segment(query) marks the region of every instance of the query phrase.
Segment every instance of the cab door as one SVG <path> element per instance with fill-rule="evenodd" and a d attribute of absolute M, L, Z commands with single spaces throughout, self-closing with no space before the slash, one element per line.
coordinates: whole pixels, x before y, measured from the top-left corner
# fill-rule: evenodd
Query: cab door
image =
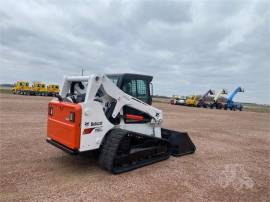
<path fill-rule="evenodd" d="M 148 104 L 151 104 L 152 100 L 150 95 L 150 91 L 149 86 L 150 86 L 149 81 L 142 79 L 125 79 L 123 82 L 122 86 L 122 90 L 126 93 Z M 136 109 L 131 108 L 127 106 L 124 106 L 123 109 L 124 120 L 126 124 L 146 123 L 151 121 L 151 117 L 145 113 L 140 111 Z"/>
<path fill-rule="evenodd" d="M 150 91 L 149 85 L 150 85 L 148 81 L 143 79 L 125 79 L 123 82 L 122 87 L 121 89 L 126 93 L 148 104 L 151 104 L 152 98 L 151 100 Z"/>

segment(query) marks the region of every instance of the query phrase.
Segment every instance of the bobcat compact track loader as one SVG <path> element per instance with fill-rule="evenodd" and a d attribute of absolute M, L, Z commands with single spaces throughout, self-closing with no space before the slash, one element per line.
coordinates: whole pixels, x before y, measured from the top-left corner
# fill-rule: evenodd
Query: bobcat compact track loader
<path fill-rule="evenodd" d="M 74 154 L 92 150 L 97 150 L 99 154 L 99 162 L 100 166 L 114 173 L 120 173 L 135 169 L 152 163 L 167 159 L 170 155 L 179 156 L 194 153 L 196 148 L 187 133 L 183 133 L 161 128 L 163 118 L 161 110 L 151 106 L 152 99 L 150 93 L 152 77 L 150 76 L 134 74 L 117 74 L 113 75 L 70 76 L 65 78 L 61 92 L 48 105 L 48 111 L 47 142 L 69 153 Z"/>

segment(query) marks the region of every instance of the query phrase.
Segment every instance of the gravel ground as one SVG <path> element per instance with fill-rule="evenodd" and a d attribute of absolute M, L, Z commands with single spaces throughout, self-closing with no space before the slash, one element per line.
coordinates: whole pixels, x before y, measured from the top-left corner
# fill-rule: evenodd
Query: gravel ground
<path fill-rule="evenodd" d="M 243 201 L 270 201 L 270 183 L 269 168 L 270 118 L 269 113 L 241 112 L 192 108 L 180 106 L 174 106 L 163 103 L 153 104 L 164 111 L 164 127 L 181 131 L 187 131 L 197 147 L 196 154 L 176 158 L 172 157 L 167 160 L 126 173 L 118 175 L 113 175 L 97 167 L 97 160 L 90 154 L 71 156 L 45 142 L 46 134 L 46 126 L 47 104 L 50 98 L 40 97 L 30 97 L 14 95 L 1 95 L 0 96 L 0 127 L 1 143 L 0 169 L 1 201 L 119 201 Z"/>

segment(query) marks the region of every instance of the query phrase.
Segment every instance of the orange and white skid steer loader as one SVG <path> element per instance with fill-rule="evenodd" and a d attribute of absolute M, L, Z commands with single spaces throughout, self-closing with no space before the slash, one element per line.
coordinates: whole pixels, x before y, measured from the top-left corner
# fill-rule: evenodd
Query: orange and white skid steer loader
<path fill-rule="evenodd" d="M 97 150 L 99 155 L 99 162 L 100 166 L 114 173 L 119 173 L 131 170 L 159 161 L 167 159 L 170 155 L 179 156 L 194 153 L 196 148 L 187 133 L 183 133 L 161 128 L 162 120 L 162 111 L 152 106 L 151 89 L 152 76 L 133 74 L 114 74 L 112 75 L 70 76 L 64 78 L 63 88 L 58 96 L 48 103 L 48 109 L 47 142 L 69 153 L 73 154 L 93 150 Z"/>

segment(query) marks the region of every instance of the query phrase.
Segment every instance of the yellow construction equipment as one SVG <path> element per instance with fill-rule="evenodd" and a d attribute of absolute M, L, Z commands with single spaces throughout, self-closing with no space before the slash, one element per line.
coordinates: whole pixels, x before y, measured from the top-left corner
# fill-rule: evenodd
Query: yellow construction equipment
<path fill-rule="evenodd" d="M 47 91 L 46 84 L 41 82 L 33 82 L 31 89 L 30 95 L 31 93 L 31 95 L 35 95 L 46 96 L 47 95 Z"/>
<path fill-rule="evenodd" d="M 185 102 L 185 105 L 190 106 L 196 107 L 199 101 L 200 97 L 201 96 L 191 95 L 193 96 L 188 96 Z"/>
<path fill-rule="evenodd" d="M 47 86 L 47 95 L 50 96 L 54 96 L 58 94 L 59 94 L 60 89 L 59 91 L 59 85 L 51 84 Z"/>
<path fill-rule="evenodd" d="M 30 91 L 29 82 L 23 81 L 17 81 L 15 84 L 15 85 L 12 89 L 13 94 L 16 94 L 29 95 Z"/>

